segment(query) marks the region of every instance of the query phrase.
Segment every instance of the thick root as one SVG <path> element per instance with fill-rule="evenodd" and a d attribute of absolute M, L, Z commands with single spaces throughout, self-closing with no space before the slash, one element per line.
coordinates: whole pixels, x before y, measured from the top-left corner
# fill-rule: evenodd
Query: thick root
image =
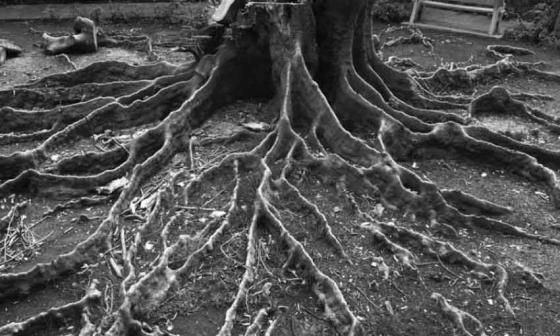
<path fill-rule="evenodd" d="M 394 225 L 376 222 L 378 223 L 363 223 L 361 227 L 373 233 L 373 235 L 383 237 L 387 241 L 391 241 L 384 235 L 389 235 L 401 242 L 413 245 L 419 245 L 424 253 L 444 262 L 451 264 L 456 264 L 465 266 L 472 270 L 482 272 L 489 275 L 495 274 L 496 278 L 496 287 L 498 298 L 502 303 L 506 312 L 515 317 L 515 315 L 509 301 L 505 296 L 505 290 L 508 280 L 508 275 L 506 271 L 502 266 L 494 264 L 487 264 L 469 257 L 464 253 L 455 248 L 451 244 L 438 241 L 418 232 L 406 228 L 398 227 Z M 397 246 L 393 242 L 391 246 Z M 397 252 L 401 251 L 403 248 L 401 247 Z"/>
<path fill-rule="evenodd" d="M 516 76 L 529 75 L 534 76 L 540 79 L 560 83 L 560 75 L 540 70 L 537 68 L 542 64 L 537 64 L 521 62 L 514 60 L 511 56 L 507 56 L 496 63 L 484 66 L 476 65 L 451 70 L 442 68 L 432 73 L 418 73 L 415 77 L 416 81 L 424 87 L 433 91 L 446 90 L 471 90 L 477 85 L 487 83 L 493 80 L 499 80 L 511 75 L 518 75 Z"/>
<path fill-rule="evenodd" d="M 155 121 L 164 119 L 170 112 L 180 108 L 184 101 L 205 82 L 207 77 L 197 76 L 188 81 L 176 83 L 157 92 L 146 100 L 138 100 L 130 105 L 124 106 L 118 102 L 114 102 L 101 106 L 79 119 L 77 115 L 73 114 L 64 121 L 69 122 L 77 118 L 77 120 L 53 134 L 39 146 L 32 150 L 24 153 L 15 153 L 6 157 L 0 157 L 0 166 L 12 167 L 11 172 L 5 171 L 8 175 L 0 175 L 0 178 L 13 178 L 25 170 L 32 168 L 37 168 L 49 158 L 51 153 L 72 142 L 96 133 L 100 133 L 108 129 L 120 129 L 147 124 Z M 208 77 L 211 69 L 205 69 Z"/>
<path fill-rule="evenodd" d="M 448 203 L 459 210 L 463 213 L 468 214 L 488 216 L 499 216 L 511 213 L 514 210 L 509 207 L 505 207 L 485 200 L 482 200 L 476 197 L 458 190 L 441 190 L 442 195 Z"/>
<path fill-rule="evenodd" d="M 18 86 L 17 88 L 38 89 L 49 87 L 72 87 L 80 84 L 95 83 L 105 83 L 123 81 L 151 80 L 156 78 L 173 74 L 181 68 L 169 63 L 163 62 L 152 64 L 134 66 L 124 62 L 112 61 L 104 61 L 102 62 L 97 62 L 76 71 L 52 75 L 44 77 L 36 81 Z"/>
<path fill-rule="evenodd" d="M 507 90 L 501 87 L 494 87 L 488 92 L 480 96 L 473 101 L 471 105 L 470 114 L 472 117 L 476 117 L 480 115 L 489 114 L 507 115 L 509 114 L 535 122 L 544 126 L 553 133 L 560 134 L 560 119 L 548 115 L 536 109 L 530 107 L 512 97 Z"/>

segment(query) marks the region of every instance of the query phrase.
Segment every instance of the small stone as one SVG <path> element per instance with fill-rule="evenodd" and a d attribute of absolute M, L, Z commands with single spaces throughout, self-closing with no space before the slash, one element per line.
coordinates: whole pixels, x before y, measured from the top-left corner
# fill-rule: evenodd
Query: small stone
<path fill-rule="evenodd" d="M 263 294 L 268 297 L 271 293 L 272 283 L 268 282 L 263 286 Z"/>
<path fill-rule="evenodd" d="M 246 123 L 243 123 L 242 126 L 252 131 L 257 132 L 261 132 L 269 130 L 272 127 L 268 124 L 263 122 L 250 122 Z"/>
<path fill-rule="evenodd" d="M 221 211 L 215 210 L 217 211 L 213 211 L 210 215 L 210 217 L 215 219 L 216 218 L 220 218 L 225 216 L 226 214 L 226 212 L 225 211 Z"/>
<path fill-rule="evenodd" d="M 376 204 L 373 211 L 376 216 L 381 217 L 383 214 L 385 209 L 383 205 L 379 203 L 377 204 Z"/>
<path fill-rule="evenodd" d="M 389 301 L 385 301 L 384 304 L 386 308 L 390 315 L 394 315 L 394 311 L 392 306 L 390 302 Z"/>
<path fill-rule="evenodd" d="M 166 328 L 168 331 L 172 331 L 174 328 L 174 327 L 171 321 L 169 320 L 167 320 L 166 323 Z"/>

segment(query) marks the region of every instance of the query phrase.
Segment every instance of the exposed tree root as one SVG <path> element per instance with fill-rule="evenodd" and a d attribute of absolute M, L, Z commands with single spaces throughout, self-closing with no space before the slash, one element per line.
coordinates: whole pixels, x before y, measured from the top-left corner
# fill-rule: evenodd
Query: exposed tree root
<path fill-rule="evenodd" d="M 0 279 L 1 297 L 6 297 L 30 293 L 31 288 L 57 278 L 66 273 L 75 271 L 84 264 L 97 258 L 100 253 L 108 250 L 108 235 L 114 226 L 118 226 L 120 214 L 144 180 L 155 173 L 159 167 L 169 160 L 181 146 L 182 137 L 189 128 L 185 124 L 195 126 L 203 121 L 207 116 L 197 109 L 206 104 L 220 104 L 220 100 L 213 100 L 214 89 L 223 74 L 219 71 L 213 73 L 213 79 L 200 89 L 177 110 L 168 117 L 166 121 L 150 131 L 145 133 L 135 142 L 139 152 L 146 143 L 159 142 L 161 147 L 141 163 L 135 166 L 127 187 L 123 191 L 106 218 L 97 229 L 96 232 L 70 252 L 62 255 L 49 264 L 39 264 L 27 272 L 15 274 L 1 274 Z M 57 188 L 61 186 L 77 187 L 72 183 L 78 183 L 77 188 L 82 188 L 92 186 L 96 184 L 105 184 L 123 174 L 133 166 L 136 150 L 131 150 L 131 154 L 127 162 L 120 166 L 120 170 L 108 171 L 97 176 L 89 177 L 58 177 L 29 170 L 18 178 L 7 182 L 3 185 L 4 191 L 11 190 L 21 190 L 18 184 L 30 179 L 36 183 L 45 182 Z M 224 65 L 224 69 L 232 69 L 233 65 Z M 224 56 L 223 61 L 227 63 L 229 56 Z"/>
<path fill-rule="evenodd" d="M 90 100 L 97 97 L 118 96 L 129 94 L 134 92 L 147 85 L 149 81 L 133 81 L 131 82 L 117 81 L 116 82 L 98 83 L 85 83 L 70 87 L 43 88 L 39 89 L 18 88 L 11 92 L 0 92 L 0 100 L 2 104 L 13 108 L 24 109 L 40 108 L 49 109 L 59 105 L 75 104 L 84 101 Z"/>
<path fill-rule="evenodd" d="M 553 101 L 554 99 L 555 98 L 549 95 L 545 95 L 533 93 L 510 93 L 511 97 L 514 99 L 520 100 L 521 101 L 532 100 Z"/>
<path fill-rule="evenodd" d="M 93 110 L 97 109 L 114 101 L 114 99 L 109 97 L 104 97 L 97 99 L 89 100 L 85 102 L 58 107 L 49 110 L 39 111 L 31 111 L 16 109 L 8 106 L 4 107 L 0 110 L 2 114 L 2 125 L 1 132 L 6 133 L 44 130 L 53 127 L 59 120 L 63 121 L 67 115 L 75 115 L 74 119 L 77 120 L 82 118 Z"/>
<path fill-rule="evenodd" d="M 268 317 L 268 313 L 266 309 L 261 309 L 257 314 L 252 323 L 247 329 L 246 333 L 245 331 L 245 336 L 255 336 L 259 335 L 259 334 L 263 328 L 264 324 L 266 321 Z"/>
<path fill-rule="evenodd" d="M 387 41 L 382 44 L 380 50 L 382 50 L 387 47 L 392 47 L 405 44 L 421 44 L 425 47 L 433 51 L 433 41 L 429 38 L 423 35 L 419 30 L 415 29 L 411 29 L 411 35 L 406 37 L 400 36 L 395 38 Z"/>
<path fill-rule="evenodd" d="M 438 91 L 443 88 L 447 90 L 473 89 L 477 85 L 487 83 L 493 80 L 499 80 L 511 75 L 521 76 L 524 75 L 530 75 L 540 79 L 558 83 L 560 80 L 560 75 L 548 72 L 538 69 L 542 64 L 538 63 L 531 63 L 516 61 L 509 55 L 495 63 L 486 66 L 474 65 L 463 68 L 450 70 L 442 68 L 432 73 L 417 73 L 416 79 L 422 86 L 431 90 Z"/>
<path fill-rule="evenodd" d="M 546 77 L 531 65 L 507 58 L 487 67 L 446 71 L 413 78 L 386 65 L 373 50 L 368 1 L 361 0 L 324 0 L 319 3 L 251 3 L 246 10 L 256 18 L 248 27 L 234 27 L 234 40 L 225 42 L 214 55 L 205 55 L 194 66 L 178 67 L 163 63 L 136 67 L 114 62 L 99 63 L 73 72 L 53 76 L 0 93 L 5 119 L 0 121 L 0 141 L 7 143 L 35 140 L 43 142 L 30 150 L 0 157 L 0 194 L 87 195 L 120 178 L 128 183 L 107 197 L 117 198 L 96 231 L 68 252 L 20 273 L 0 273 L 0 300 L 29 295 L 36 289 L 108 257 L 120 280 L 118 302 L 95 319 L 82 311 L 86 301 L 68 305 L 73 323 L 81 319 L 83 335 L 166 335 L 165 331 L 147 324 L 149 317 L 186 286 L 189 277 L 217 254 L 241 268 L 234 297 L 225 312 L 219 335 L 271 335 L 289 312 L 273 301 L 250 308 L 250 287 L 281 273 L 295 275 L 309 286 L 300 290 L 310 292 L 322 308 L 322 319 L 341 335 L 367 334 L 335 280 L 312 257 L 309 243 L 299 241 L 284 213 L 289 212 L 311 217 L 316 226 L 299 225 L 310 237 L 322 239 L 345 261 L 353 262 L 343 241 L 335 235 L 334 224 L 320 205 L 304 191 L 296 172 L 305 170 L 349 200 L 366 229 L 403 264 L 419 273 L 416 248 L 442 263 L 460 265 L 494 279 L 498 299 L 510 315 L 514 312 L 505 294 L 509 275 L 503 266 L 474 259 L 447 242 L 433 238 L 429 233 L 440 228 L 457 237 L 458 229 L 483 230 L 486 234 L 499 233 L 558 246 L 560 241 L 490 217 L 512 213 L 511 209 L 457 190 L 443 190 L 397 162 L 401 160 L 432 158 L 445 151 L 471 159 L 481 159 L 547 185 L 555 205 L 560 205 L 560 188 L 553 169 L 560 166 L 560 154 L 510 139 L 482 127 L 468 126 L 467 110 L 472 99 L 459 96 L 437 96 L 426 89 L 441 84 L 466 89 L 489 78 L 500 78 L 509 73 L 529 73 Z M 267 109 L 278 114 L 264 136 L 241 131 L 229 137 L 194 140 L 192 131 L 203 125 L 216 109 L 248 97 L 271 99 Z M 513 113 L 552 125 L 558 121 L 526 106 L 498 87 L 474 101 L 469 111 L 472 117 L 485 112 Z M 145 128 L 129 142 L 103 152 L 75 154 L 55 160 L 53 154 L 87 136 L 138 126 Z M 390 209 L 401 211 L 430 224 L 426 233 L 376 221 L 357 204 L 360 196 L 369 196 Z M 194 145 L 210 146 L 246 140 L 255 145 L 251 151 L 229 153 L 222 161 L 202 168 L 193 163 Z M 442 295 L 433 294 L 441 309 L 468 336 L 463 320 L 470 319 L 481 336 L 484 332 L 479 320 L 450 305 Z M 158 190 L 154 196 L 138 195 L 144 183 L 167 166 L 178 153 L 187 155 L 187 168 L 174 166 L 152 190 Z M 265 234 L 275 245 L 280 263 L 261 272 L 260 237 Z M 106 199 L 87 197 L 64 203 L 46 215 L 77 206 L 96 204 Z M 229 257 L 223 247 L 235 239 L 246 247 L 245 253 Z M 196 222 L 188 211 L 214 210 L 212 219 Z M 122 220 L 124 211 L 142 221 L 137 227 Z M 0 223 L 9 222 L 22 210 L 16 206 Z M 240 320 L 244 312 L 253 319 L 244 326 Z M 60 102 L 47 101 L 46 97 L 55 92 Z M 120 247 L 121 258 L 115 257 L 115 241 Z M 76 99 L 85 92 L 86 101 Z M 226 8 L 234 2 L 222 2 Z M 32 111 L 38 105 L 45 110 Z"/>
<path fill-rule="evenodd" d="M 553 133 L 560 134 L 560 119 L 548 115 L 536 109 L 527 106 L 521 102 L 511 97 L 507 90 L 501 87 L 494 87 L 487 93 L 480 96 L 472 102 L 470 113 L 472 117 L 485 114 L 498 114 L 505 115 L 509 114 L 533 121 L 544 126 Z"/>
<path fill-rule="evenodd" d="M 386 64 L 392 67 L 399 68 L 409 69 L 410 68 L 420 68 L 421 66 L 410 58 L 401 58 L 394 56 L 390 56 L 387 61 Z"/>
<path fill-rule="evenodd" d="M 99 197 L 84 197 L 66 202 L 63 204 L 58 205 L 54 208 L 44 213 L 43 217 L 53 216 L 66 210 L 76 208 L 86 207 L 108 203 L 114 196 L 119 194 L 115 192 L 115 193 L 109 196 Z"/>
<path fill-rule="evenodd" d="M 287 197 L 293 196 L 299 203 L 299 205 L 306 209 L 316 217 L 318 224 L 320 234 L 324 236 L 327 240 L 340 255 L 345 258 L 348 258 L 347 254 L 345 253 L 344 248 L 336 236 L 332 232 L 332 230 L 325 216 L 317 206 L 304 197 L 298 189 L 284 178 L 281 178 L 279 182 L 283 190 Z"/>
<path fill-rule="evenodd" d="M 454 323 L 456 328 L 465 336 L 485 336 L 484 328 L 481 322 L 475 317 L 469 313 L 461 310 L 456 307 L 452 306 L 445 297 L 438 293 L 432 293 L 431 298 L 435 300 L 444 315 Z M 475 325 L 475 329 L 473 332 L 469 332 L 465 326 L 465 322 L 471 322 Z"/>
<path fill-rule="evenodd" d="M 134 66 L 124 62 L 114 61 L 103 61 L 97 62 L 76 71 L 50 75 L 26 84 L 18 85 L 17 88 L 38 89 L 48 87 L 72 87 L 80 84 L 93 83 L 105 83 L 119 81 L 131 81 L 153 79 L 163 76 L 170 75 L 181 67 L 164 62 L 145 65 Z"/>
<path fill-rule="evenodd" d="M 261 203 L 262 216 L 267 226 L 273 232 L 286 244 L 289 252 L 288 259 L 284 266 L 285 269 L 294 268 L 302 272 L 304 278 L 309 279 L 314 293 L 322 303 L 325 315 L 340 333 L 347 335 L 355 335 L 357 331 L 358 322 L 356 318 L 350 310 L 343 296 L 335 282 L 329 277 L 322 273 L 306 251 L 302 244 L 295 239 L 278 219 L 273 214 L 272 206 L 268 202 L 268 190 L 267 182 L 271 174 L 270 170 L 266 170 L 263 179 L 263 183 L 259 188 L 258 197 Z"/>
<path fill-rule="evenodd" d="M 136 272 L 133 261 L 142 240 L 142 236 L 153 221 L 157 219 L 161 212 L 160 207 L 160 201 L 157 202 L 148 219 L 142 227 L 128 253 L 128 275 L 122 284 L 122 291 L 125 296 L 124 302 L 119 309 L 119 314 L 108 331 L 107 335 L 118 335 L 128 330 L 132 330 L 144 334 L 141 323 L 134 317 L 144 316 L 150 311 L 156 309 L 180 279 L 184 275 L 200 264 L 204 256 L 212 251 L 230 225 L 232 220 L 239 208 L 239 198 L 240 182 L 238 161 L 234 160 L 234 167 L 236 178 L 236 185 L 233 191 L 228 212 L 224 220 L 210 232 L 211 224 L 204 229 L 195 236 L 181 235 L 177 241 L 171 245 L 167 245 L 167 224 L 162 233 L 163 251 L 158 262 L 152 270 L 141 278 Z M 170 265 L 171 259 L 175 253 L 186 248 L 192 251 L 180 267 L 171 269 Z M 231 321 L 224 323 L 223 331 L 227 333 L 235 316 L 237 307 L 233 305 L 230 311 Z M 186 190 L 192 189 L 198 180 L 190 183 Z M 246 292 L 241 292 L 237 294 L 242 300 Z M 251 280 L 248 276 L 243 279 Z"/>
<path fill-rule="evenodd" d="M 46 330 L 59 327 L 68 324 L 72 324 L 81 319 L 83 315 L 87 316 L 89 310 L 95 309 L 100 303 L 102 295 L 100 291 L 96 288 L 97 284 L 97 280 L 93 280 L 85 295 L 81 300 L 56 308 L 52 308 L 47 311 L 34 316 L 22 322 L 16 322 L 0 327 L 0 335 L 10 336 L 23 335 L 29 335 L 42 333 Z"/>
<path fill-rule="evenodd" d="M 0 219 L 0 234 L 3 234 L 10 227 L 20 220 L 21 214 L 22 216 L 22 211 L 27 207 L 28 203 L 26 202 L 20 202 L 13 206 L 8 213 L 8 214 L 1 218 Z"/>
<path fill-rule="evenodd" d="M 371 37 L 372 31 L 371 22 L 368 22 L 366 13 L 361 13 L 355 28 L 353 51 L 353 59 L 356 70 L 363 79 L 383 96 L 386 101 L 393 101 L 398 104 L 397 106 L 405 111 L 413 106 L 426 109 L 466 109 L 470 100 L 452 96 L 438 96 L 424 89 L 418 82 L 408 75 L 403 72 L 396 70 L 385 64 L 376 53 Z M 367 3 L 368 8 L 372 5 Z"/>
<path fill-rule="evenodd" d="M 486 49 L 489 55 L 497 59 L 502 59 L 506 57 L 506 55 L 518 56 L 522 56 L 535 55 L 535 53 L 528 49 L 513 46 L 505 45 L 488 45 Z"/>
<path fill-rule="evenodd" d="M 397 157 L 402 157 L 402 150 L 409 146 L 414 148 L 407 155 L 417 156 L 415 155 L 425 156 L 422 150 L 429 150 L 435 143 L 445 146 L 450 149 L 455 150 L 458 154 L 473 158 L 480 154 L 486 158 L 491 158 L 491 162 L 522 176 L 527 178 L 532 181 L 541 181 L 548 187 L 552 202 L 556 207 L 560 207 L 560 185 L 554 171 L 539 163 L 536 159 L 525 153 L 524 149 L 513 145 L 512 148 L 502 147 L 505 143 L 498 145 L 493 142 L 488 142 L 489 139 L 480 139 L 477 134 L 470 134 L 469 130 L 452 123 L 446 123 L 436 126 L 432 132 L 426 134 L 411 136 L 409 138 L 416 138 L 412 144 L 404 144 L 396 142 L 394 135 L 387 136 L 385 140 L 389 152 Z M 493 138 L 499 137 L 490 132 Z"/>
<path fill-rule="evenodd" d="M 131 127 L 153 122 L 165 118 L 167 114 L 181 105 L 181 97 L 184 99 L 201 84 L 198 80 L 194 80 L 175 84 L 160 91 L 145 101 L 138 101 L 128 106 L 123 106 L 117 102 L 102 106 L 80 119 L 53 134 L 38 147 L 25 153 L 15 153 L 8 157 L 0 157 L 0 166 L 5 165 L 14 167 L 15 162 L 22 170 L 14 170 L 1 177 L 6 178 L 15 177 L 25 169 L 36 167 L 49 159 L 51 153 L 60 147 L 78 139 L 102 132 L 106 129 L 115 129 Z M 144 137 L 146 140 L 137 142 L 143 146 L 152 141 L 149 135 Z M 160 131 L 147 132 L 154 135 Z M 25 175 L 20 175 L 20 179 L 25 178 Z M 134 147 L 130 152 L 135 152 Z"/>
<path fill-rule="evenodd" d="M 150 37 L 145 35 L 134 35 L 112 34 L 107 34 L 100 30 L 98 33 L 98 45 L 101 47 L 118 48 L 122 48 L 141 51 L 146 52 L 149 54 L 153 53 L 152 46 L 152 41 Z"/>
<path fill-rule="evenodd" d="M 255 279 L 255 269 L 257 262 L 257 253 L 256 249 L 257 233 L 257 227 L 259 220 L 259 212 L 258 205 L 251 222 L 248 235 L 247 250 L 245 265 L 245 272 L 239 285 L 239 288 L 233 302 L 227 311 L 225 317 L 223 324 L 217 335 L 220 336 L 228 336 L 232 334 L 232 330 L 237 315 L 237 311 L 247 295 L 247 292 L 250 285 Z"/>
<path fill-rule="evenodd" d="M 473 196 L 457 190 L 441 190 L 442 195 L 448 203 L 464 213 L 469 214 L 492 216 L 498 216 L 508 214 L 514 210 L 509 207 L 505 207 L 485 200 L 481 200 Z"/>
<path fill-rule="evenodd" d="M 362 227 L 372 232 L 375 237 L 380 237 L 390 249 L 398 255 L 405 255 L 409 256 L 404 260 L 409 261 L 413 254 L 404 248 L 397 245 L 386 236 L 389 235 L 400 242 L 407 244 L 419 245 L 424 253 L 433 257 L 451 264 L 456 264 L 465 266 L 472 270 L 482 272 L 489 275 L 491 277 L 493 273 L 496 277 L 496 287 L 498 298 L 503 304 L 505 311 L 513 316 L 515 315 L 509 301 L 505 296 L 505 290 L 508 280 L 508 275 L 506 271 L 502 266 L 494 264 L 487 264 L 469 257 L 464 253 L 454 247 L 450 244 L 435 240 L 425 235 L 406 228 L 398 227 L 394 225 L 382 223 L 364 223 Z"/>

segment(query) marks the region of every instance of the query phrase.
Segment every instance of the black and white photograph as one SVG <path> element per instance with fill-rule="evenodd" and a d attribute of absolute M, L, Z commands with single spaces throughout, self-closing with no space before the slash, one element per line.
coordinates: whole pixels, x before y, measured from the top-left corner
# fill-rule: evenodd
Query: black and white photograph
<path fill-rule="evenodd" d="M 560 0 L 0 0 L 0 336 L 560 336 Z"/>

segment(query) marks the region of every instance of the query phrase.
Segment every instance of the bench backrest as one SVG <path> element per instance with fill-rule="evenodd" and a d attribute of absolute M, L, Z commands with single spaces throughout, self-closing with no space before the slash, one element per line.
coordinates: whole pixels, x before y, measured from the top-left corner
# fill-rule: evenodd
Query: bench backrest
<path fill-rule="evenodd" d="M 502 7 L 504 4 L 504 0 L 435 0 L 435 1 L 448 3 L 461 4 L 473 6 L 484 7 L 488 7 L 492 8 L 497 7 Z"/>

